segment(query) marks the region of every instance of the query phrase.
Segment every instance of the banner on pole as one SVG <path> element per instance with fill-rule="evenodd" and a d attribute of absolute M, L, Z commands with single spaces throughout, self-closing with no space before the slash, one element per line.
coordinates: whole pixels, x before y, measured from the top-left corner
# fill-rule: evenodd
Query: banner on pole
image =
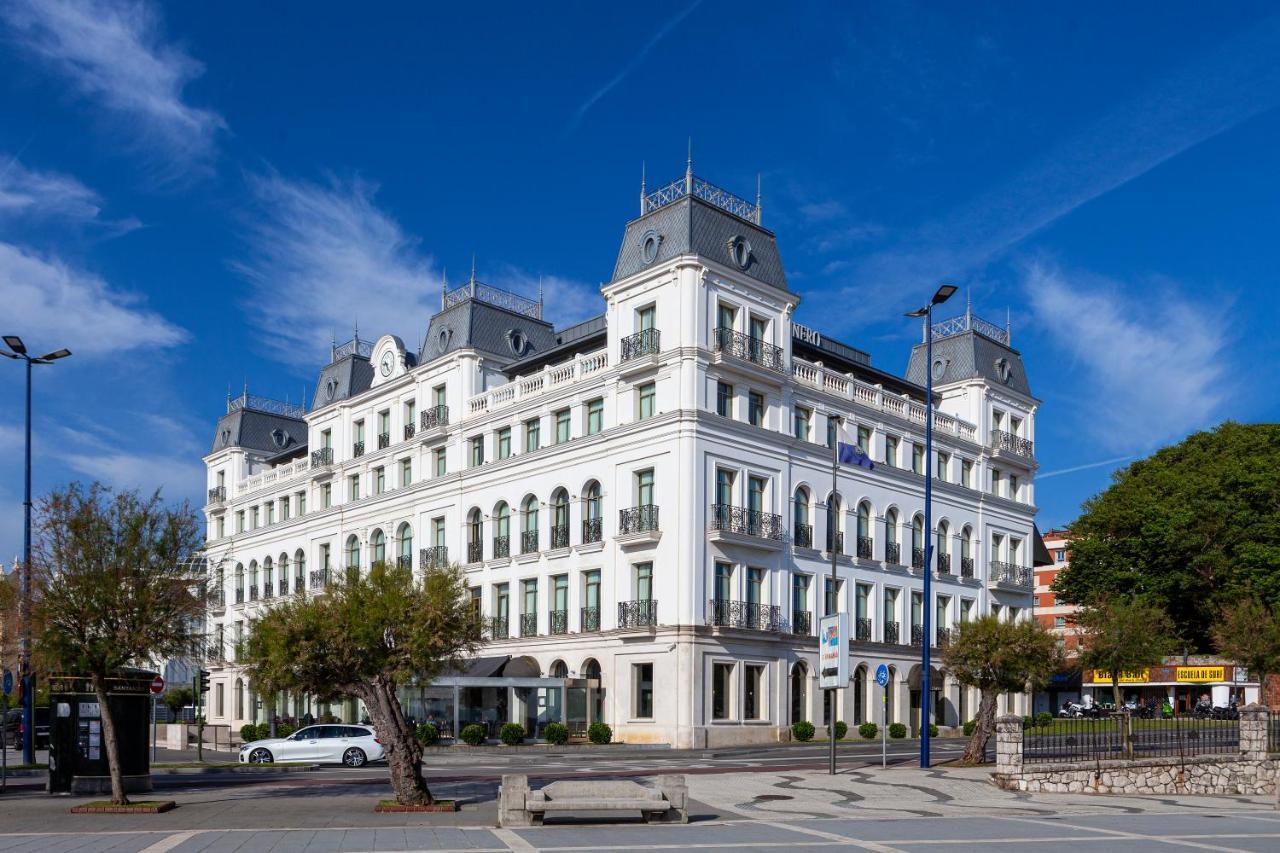
<path fill-rule="evenodd" d="M 819 624 L 819 672 L 821 689 L 836 689 L 846 687 L 849 679 L 848 626 L 847 614 L 840 613 L 822 617 Z"/>

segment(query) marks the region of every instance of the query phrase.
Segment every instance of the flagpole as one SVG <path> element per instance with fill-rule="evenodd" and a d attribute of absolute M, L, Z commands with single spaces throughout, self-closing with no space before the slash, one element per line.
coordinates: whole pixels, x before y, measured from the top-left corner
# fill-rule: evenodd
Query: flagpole
<path fill-rule="evenodd" d="M 831 540 L 828 544 L 831 559 L 830 570 L 831 598 L 838 612 L 836 573 L 839 521 L 835 504 L 837 493 L 837 476 L 840 444 L 837 420 L 832 431 L 832 489 L 828 504 L 829 517 L 828 534 Z M 836 693 L 834 689 L 828 691 L 829 715 L 828 733 L 829 737 L 829 775 L 836 775 L 836 743 L 835 734 L 836 712 L 835 701 Z M 841 649 L 841 654 L 847 654 L 846 649 Z M 842 644 L 845 638 L 841 637 Z"/>

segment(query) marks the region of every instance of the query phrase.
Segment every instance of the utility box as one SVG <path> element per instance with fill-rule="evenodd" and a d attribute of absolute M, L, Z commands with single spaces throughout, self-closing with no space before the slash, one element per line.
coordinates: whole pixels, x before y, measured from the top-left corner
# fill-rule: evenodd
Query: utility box
<path fill-rule="evenodd" d="M 50 793 L 96 794 L 111 792 L 111 786 L 102 709 L 89 677 L 60 675 L 50 678 L 50 732 L 48 789 Z M 117 740 L 120 768 L 126 793 L 151 791 L 150 758 L 150 719 L 153 698 L 149 689 L 156 672 L 128 668 L 107 679 L 106 690 Z"/>

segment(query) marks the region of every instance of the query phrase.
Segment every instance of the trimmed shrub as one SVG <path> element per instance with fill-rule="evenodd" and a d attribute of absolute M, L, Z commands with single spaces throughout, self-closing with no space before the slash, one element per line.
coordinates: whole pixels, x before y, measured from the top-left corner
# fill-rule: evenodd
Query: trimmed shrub
<path fill-rule="evenodd" d="M 835 736 L 837 740 L 842 740 L 847 736 L 848 727 L 846 722 L 837 720 L 834 727 L 835 731 Z"/>
<path fill-rule="evenodd" d="M 473 723 L 468 725 L 463 728 L 460 734 L 462 740 L 469 745 L 474 746 L 478 746 L 484 743 L 486 739 L 486 732 L 482 725 Z"/>
<path fill-rule="evenodd" d="M 512 722 L 504 724 L 500 729 L 499 734 L 500 739 L 505 745 L 512 746 L 522 743 L 525 738 L 525 731 L 522 725 Z"/>
<path fill-rule="evenodd" d="M 875 739 L 879 733 L 879 727 L 873 722 L 865 722 L 859 726 L 858 731 L 860 736 L 865 739 Z"/>
<path fill-rule="evenodd" d="M 1047 711 L 1043 711 L 1036 714 L 1035 719 L 1036 725 L 1039 727 L 1047 727 L 1053 724 L 1054 717 L 1052 713 Z"/>
<path fill-rule="evenodd" d="M 899 723 L 893 723 L 888 726 L 889 737 L 896 739 L 901 739 L 906 737 L 907 733 L 907 728 L 905 724 Z"/>
<path fill-rule="evenodd" d="M 283 738 L 291 735 L 298 729 L 293 725 L 286 722 L 281 722 L 276 725 L 277 737 Z"/>
<path fill-rule="evenodd" d="M 424 746 L 433 745 L 438 742 L 440 736 L 438 728 L 434 724 L 428 723 L 421 723 L 416 726 L 415 734 L 418 741 Z"/>
<path fill-rule="evenodd" d="M 1034 719 L 1030 716 L 1023 716 L 1022 721 L 1023 728 L 1024 730 L 1032 728 L 1034 725 Z"/>
<path fill-rule="evenodd" d="M 240 733 L 242 741 L 246 743 L 258 740 L 258 730 L 256 724 L 249 723 L 242 726 Z"/>
<path fill-rule="evenodd" d="M 793 723 L 792 732 L 794 739 L 801 742 L 809 742 L 814 736 L 815 732 L 815 728 L 813 724 L 807 721 L 802 720 Z"/>
<path fill-rule="evenodd" d="M 930 723 L 929 726 L 929 733 L 930 737 L 937 737 L 939 733 L 938 728 L 936 724 Z"/>
<path fill-rule="evenodd" d="M 611 743 L 612 739 L 612 730 L 609 725 L 600 721 L 591 724 L 588 730 L 588 738 L 592 744 L 602 745 Z"/>
<path fill-rule="evenodd" d="M 566 743 L 569 736 L 569 732 L 566 726 L 560 723 L 553 722 L 547 724 L 544 730 L 544 738 L 549 744 L 556 745 L 562 745 Z"/>
<path fill-rule="evenodd" d="M 976 719 L 972 719 L 963 723 L 963 733 L 966 737 L 971 736 L 976 729 L 977 723 Z"/>

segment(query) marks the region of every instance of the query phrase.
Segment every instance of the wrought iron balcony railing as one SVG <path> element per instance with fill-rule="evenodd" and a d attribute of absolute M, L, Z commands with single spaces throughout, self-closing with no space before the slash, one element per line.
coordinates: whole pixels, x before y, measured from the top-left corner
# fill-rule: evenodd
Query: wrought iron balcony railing
<path fill-rule="evenodd" d="M 884 623 L 882 635 L 882 642 L 889 644 L 898 644 L 900 635 L 900 623 L 895 621 L 889 621 Z"/>
<path fill-rule="evenodd" d="M 989 581 L 993 583 L 1001 583 L 1029 588 L 1033 585 L 1032 568 L 1001 561 L 992 561 L 989 565 Z"/>
<path fill-rule="evenodd" d="M 552 525 L 550 532 L 552 549 L 566 548 L 570 546 L 569 535 L 569 528 L 566 523 L 565 525 Z"/>
<path fill-rule="evenodd" d="M 714 331 L 714 347 L 717 352 L 757 364 L 768 369 L 780 372 L 784 371 L 783 352 L 781 348 L 729 328 L 717 327 Z"/>
<path fill-rule="evenodd" d="M 365 441 L 353 442 L 353 458 L 358 458 L 364 455 L 365 449 Z"/>
<path fill-rule="evenodd" d="M 911 625 L 911 645 L 917 647 L 923 646 L 925 633 L 922 625 Z"/>
<path fill-rule="evenodd" d="M 825 550 L 829 553 L 844 554 L 843 532 L 833 532 L 828 529 L 825 542 Z"/>
<path fill-rule="evenodd" d="M 807 635 L 812 633 L 812 616 L 809 611 L 799 610 L 792 610 L 792 616 L 791 633 L 798 635 Z"/>
<path fill-rule="evenodd" d="M 549 633 L 553 635 L 560 635 L 568 633 L 568 610 L 552 610 L 549 615 Z"/>
<path fill-rule="evenodd" d="M 1003 430 L 993 429 L 991 433 L 991 447 L 996 450 L 1008 451 L 1018 455 L 1030 458 L 1034 457 L 1033 448 L 1033 441 Z"/>
<path fill-rule="evenodd" d="M 660 350 L 660 334 L 658 329 L 645 329 L 623 338 L 621 342 L 621 363 L 632 359 L 647 355 L 657 355 Z"/>
<path fill-rule="evenodd" d="M 449 407 L 446 405 L 439 405 L 423 410 L 420 415 L 420 427 L 424 432 L 435 428 L 448 426 L 449 420 Z"/>
<path fill-rule="evenodd" d="M 289 591 L 289 578 L 285 576 L 280 579 L 279 588 L 279 593 L 282 597 L 288 595 Z"/>
<path fill-rule="evenodd" d="M 521 553 L 525 554 L 536 553 L 539 549 L 539 532 L 535 530 L 531 531 L 522 531 L 521 536 Z"/>
<path fill-rule="evenodd" d="M 657 601 L 652 599 L 645 599 L 618 603 L 618 628 L 650 627 L 657 625 Z"/>
<path fill-rule="evenodd" d="M 936 556 L 938 574 L 951 574 L 951 555 L 946 553 L 938 553 Z"/>
<path fill-rule="evenodd" d="M 961 557 L 960 561 L 961 577 L 968 578 L 974 577 L 974 559 L 971 557 Z"/>
<path fill-rule="evenodd" d="M 293 588 L 295 592 L 303 592 L 306 588 L 306 577 L 302 574 L 297 574 L 294 578 Z"/>
<path fill-rule="evenodd" d="M 855 623 L 855 640 L 862 642 L 868 642 L 872 640 L 872 622 L 870 618 L 866 617 L 857 617 Z"/>
<path fill-rule="evenodd" d="M 377 438 L 378 446 L 379 449 L 384 449 L 390 446 L 390 433 L 380 433 Z"/>
<path fill-rule="evenodd" d="M 273 584 L 270 582 L 266 582 L 263 586 L 262 596 L 264 599 L 271 598 L 274 596 Z"/>
<path fill-rule="evenodd" d="M 780 541 L 784 538 L 784 533 L 781 515 L 762 512 L 725 504 L 713 504 L 712 509 L 711 529 L 747 535 L 771 540 Z"/>
<path fill-rule="evenodd" d="M 401 569 L 412 568 L 412 559 L 410 555 L 398 555 L 396 558 L 396 566 Z"/>
<path fill-rule="evenodd" d="M 256 601 L 259 596 L 259 589 L 257 585 L 251 585 L 248 590 L 248 597 L 249 601 Z"/>
<path fill-rule="evenodd" d="M 811 548 L 813 539 L 812 529 L 812 525 L 806 524 L 796 524 L 793 530 L 793 542 L 796 547 Z"/>
<path fill-rule="evenodd" d="M 536 613 L 528 613 L 520 615 L 520 636 L 524 637 L 537 636 L 537 623 L 538 621 Z"/>
<path fill-rule="evenodd" d="M 434 547 L 421 548 L 419 556 L 420 568 L 423 570 L 442 568 L 448 564 L 448 547 L 443 545 L 433 546 Z"/>
<path fill-rule="evenodd" d="M 659 531 L 659 509 L 657 505 L 649 504 L 620 510 L 619 527 L 619 535 L 623 535 L 655 531 Z"/>
<path fill-rule="evenodd" d="M 600 630 L 600 607 L 582 607 L 580 610 L 580 630 L 583 632 L 594 632 Z"/>
<path fill-rule="evenodd" d="M 327 585 L 329 580 L 328 575 L 328 571 L 324 569 L 315 569 L 310 571 L 309 576 L 309 585 L 311 589 L 316 589 L 321 588 Z"/>
<path fill-rule="evenodd" d="M 873 549 L 874 545 L 873 540 L 869 537 L 859 536 L 857 539 L 857 556 L 861 559 L 871 559 L 873 554 Z"/>
<path fill-rule="evenodd" d="M 917 570 L 922 570 L 925 566 L 925 558 L 924 549 L 913 547 L 911 555 L 911 568 Z"/>
<path fill-rule="evenodd" d="M 411 421 L 404 425 L 404 440 L 410 440 L 416 435 L 416 425 Z"/>
<path fill-rule="evenodd" d="M 891 542 L 886 544 L 885 555 L 885 562 L 891 565 L 901 565 L 901 547 L 899 543 Z"/>
<path fill-rule="evenodd" d="M 312 467 L 321 467 L 333 465 L 333 449 L 330 447 L 323 447 L 311 452 L 311 463 Z"/>
<path fill-rule="evenodd" d="M 936 632 L 935 645 L 940 648 L 946 648 L 950 644 L 952 636 L 952 631 L 948 628 L 938 628 Z"/>
<path fill-rule="evenodd" d="M 467 543 L 467 555 L 468 563 L 472 564 L 481 562 L 483 559 L 483 549 L 482 542 L 476 541 Z"/>
<path fill-rule="evenodd" d="M 245 590 L 241 587 L 237 587 L 235 591 L 235 604 L 243 604 L 245 600 Z"/>
<path fill-rule="evenodd" d="M 484 633 L 491 639 L 507 639 L 509 636 L 509 627 L 507 617 L 490 617 L 484 621 Z"/>
<path fill-rule="evenodd" d="M 208 504 L 215 504 L 223 503 L 226 498 L 226 491 L 225 486 L 216 486 L 208 490 Z"/>
<path fill-rule="evenodd" d="M 602 542 L 602 518 L 596 517 L 582 520 L 582 543 L 586 544 Z"/>
<path fill-rule="evenodd" d="M 510 556 L 510 536 L 493 537 L 493 559 L 506 558 Z"/>
<path fill-rule="evenodd" d="M 769 605 L 750 602 L 716 599 L 711 599 L 708 603 L 707 624 L 719 627 L 730 627 L 775 632 L 781 631 L 783 626 L 780 607 L 776 605 Z"/>

